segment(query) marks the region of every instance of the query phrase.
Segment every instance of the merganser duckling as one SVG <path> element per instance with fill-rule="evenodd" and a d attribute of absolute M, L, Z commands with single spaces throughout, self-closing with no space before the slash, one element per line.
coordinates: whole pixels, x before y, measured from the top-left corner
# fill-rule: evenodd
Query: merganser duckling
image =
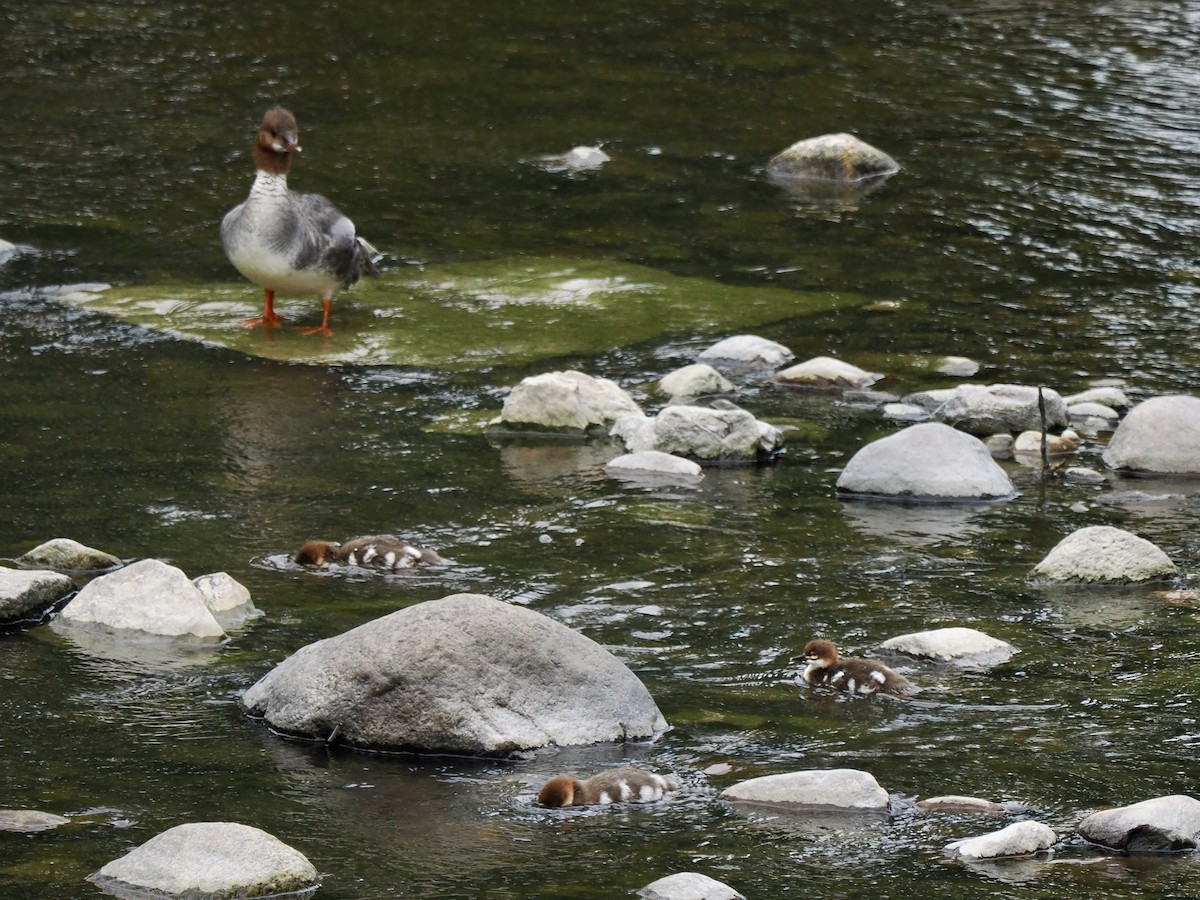
<path fill-rule="evenodd" d="M 265 289 L 263 315 L 245 321 L 247 326 L 275 327 L 281 322 L 273 307 L 275 292 L 318 293 L 323 303 L 323 319 L 320 327 L 304 329 L 305 333 L 331 334 L 328 325 L 333 293 L 358 281 L 361 276 L 379 274 L 375 264 L 379 254 L 370 244 L 356 235 L 354 223 L 322 195 L 291 192 L 286 183 L 293 153 L 299 153 L 297 120 L 282 106 L 267 110 L 252 148 L 257 173 L 246 201 L 229 211 L 221 223 L 221 240 L 225 253 L 241 274 Z"/>
<path fill-rule="evenodd" d="M 342 543 L 319 540 L 311 540 L 302 545 L 292 558 L 297 564 L 319 566 L 334 562 L 355 566 L 369 566 L 391 570 L 407 568 L 420 564 L 439 564 L 446 561 L 433 550 L 420 548 L 394 535 L 374 535 L 354 538 Z"/>
<path fill-rule="evenodd" d="M 660 800 L 667 791 L 678 789 L 679 783 L 675 778 L 633 768 L 624 767 L 600 773 L 582 781 L 569 775 L 559 775 L 549 780 L 539 791 L 537 801 L 541 806 L 554 807 L 580 806 L 628 802 L 646 803 Z"/>
<path fill-rule="evenodd" d="M 806 660 L 808 664 L 802 674 L 802 679 L 811 686 L 826 685 L 853 693 L 867 695 L 878 693 L 902 696 L 916 692 L 920 689 L 906 678 L 877 661 L 857 658 L 843 658 L 839 656 L 836 646 L 828 640 L 812 640 L 805 647 L 801 656 L 795 657 L 793 661 Z"/>

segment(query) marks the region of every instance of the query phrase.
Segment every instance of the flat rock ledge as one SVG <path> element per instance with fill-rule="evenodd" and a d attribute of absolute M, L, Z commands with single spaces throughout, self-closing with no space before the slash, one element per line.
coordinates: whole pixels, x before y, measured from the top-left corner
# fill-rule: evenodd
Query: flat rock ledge
<path fill-rule="evenodd" d="M 38 570 L 19 570 L 0 567 L 0 622 L 10 622 L 39 617 L 49 608 L 75 590 L 75 585 L 71 578 L 59 572 Z"/>
<path fill-rule="evenodd" d="M 628 393 L 611 380 L 594 377 L 572 370 L 552 372 L 523 379 L 505 399 L 499 419 L 493 425 L 501 430 L 544 431 L 584 434 L 592 430 L 603 430 L 621 416 L 641 414 L 641 409 Z"/>
<path fill-rule="evenodd" d="M 1200 476 L 1200 398 L 1182 395 L 1172 395 L 1150 399 L 1134 407 L 1116 429 L 1102 456 L 1106 465 L 1117 470 L 1146 474 Z"/>
<path fill-rule="evenodd" d="M 1024 857 L 1049 851 L 1057 841 L 1056 835 L 1048 825 L 1031 820 L 1024 820 L 987 834 L 955 841 L 945 847 L 947 853 L 965 859 L 991 859 Z"/>
<path fill-rule="evenodd" d="M 1093 813 L 1084 818 L 1078 827 L 1079 834 L 1087 841 L 1107 848 L 1129 852 L 1158 853 L 1193 851 L 1200 847 L 1200 800 L 1187 795 L 1170 795 Z"/>
<path fill-rule="evenodd" d="M 663 877 L 645 886 L 637 892 L 637 896 L 643 900 L 745 900 L 744 895 L 725 884 L 701 873 L 683 872 Z"/>
<path fill-rule="evenodd" d="M 974 629 L 962 627 L 950 627 L 903 635 L 888 639 L 879 646 L 883 649 L 908 655 L 977 666 L 998 664 L 1011 658 L 1017 651 L 1011 644 Z"/>
<path fill-rule="evenodd" d="M 832 769 L 828 770 L 809 770 L 758 777 L 739 782 L 724 790 L 721 799 L 775 805 L 797 805 L 879 810 L 888 807 L 889 795 L 868 772 L 851 769 Z"/>
<path fill-rule="evenodd" d="M 1057 583 L 1134 583 L 1169 577 L 1177 574 L 1177 568 L 1164 552 L 1151 542 L 1118 528 L 1100 525 L 1082 528 L 1065 537 L 1032 571 L 1031 577 Z"/>
<path fill-rule="evenodd" d="M 24 554 L 16 560 L 17 564 L 25 567 L 47 569 L 63 572 L 101 572 L 121 567 L 124 561 L 113 555 L 87 546 L 68 538 L 54 538 L 37 546 Z"/>
<path fill-rule="evenodd" d="M 719 465 L 762 462 L 771 459 L 782 447 L 784 440 L 782 432 L 773 426 L 758 420 L 749 412 L 723 401 L 721 408 L 684 405 L 667 406 L 652 418 L 640 415 L 627 416 L 617 421 L 611 429 L 611 435 L 620 440 L 631 453 L 655 451 L 682 456 L 703 463 Z"/>
<path fill-rule="evenodd" d="M 32 833 L 50 830 L 69 823 L 70 819 L 58 815 L 32 810 L 0 809 L 0 832 Z"/>
<path fill-rule="evenodd" d="M 128 897 L 130 890 L 147 892 L 147 896 L 185 897 L 189 900 L 264 897 L 314 890 L 319 884 L 319 873 L 304 855 L 260 829 L 230 822 L 185 823 L 165 831 L 89 876 L 87 880 L 106 892 Z"/>
<path fill-rule="evenodd" d="M 928 422 L 915 425 L 866 445 L 851 458 L 837 480 L 837 491 L 842 494 L 886 499 L 932 501 L 990 501 L 1010 499 L 1016 495 L 1012 482 L 979 439 L 944 424 Z"/>
<path fill-rule="evenodd" d="M 841 183 L 853 183 L 871 179 L 881 179 L 897 173 L 901 166 L 890 156 L 849 133 L 832 133 L 802 140 L 791 145 L 768 161 L 767 170 L 770 175 L 777 178 L 829 181 Z"/>
<path fill-rule="evenodd" d="M 720 341 L 701 352 L 696 360 L 726 372 L 743 373 L 773 371 L 791 362 L 794 358 L 792 351 L 780 343 L 754 335 L 736 335 Z"/>
<path fill-rule="evenodd" d="M 209 604 L 212 598 L 222 616 L 229 617 L 240 602 L 246 615 L 258 614 L 249 601 L 249 592 L 238 592 L 230 584 L 232 578 L 212 576 L 213 582 L 205 585 L 208 594 L 180 570 L 159 560 L 146 559 L 92 580 L 61 611 L 58 620 L 69 626 L 95 627 L 115 631 L 133 631 L 174 638 L 183 637 L 213 640 L 225 637 L 225 631 Z"/>
<path fill-rule="evenodd" d="M 360 749 L 499 757 L 551 745 L 581 745 L 612 741 L 652 739 L 669 726 L 641 681 L 618 659 L 594 641 L 541 614 L 478 594 L 457 594 L 405 608 L 341 634 L 303 647 L 260 679 L 240 699 L 245 710 L 282 734 Z"/>
<path fill-rule="evenodd" d="M 778 372 L 774 375 L 775 382 L 788 387 L 820 391 L 840 391 L 850 389 L 865 389 L 883 377 L 880 373 L 872 373 L 846 362 L 830 357 L 816 357 Z"/>

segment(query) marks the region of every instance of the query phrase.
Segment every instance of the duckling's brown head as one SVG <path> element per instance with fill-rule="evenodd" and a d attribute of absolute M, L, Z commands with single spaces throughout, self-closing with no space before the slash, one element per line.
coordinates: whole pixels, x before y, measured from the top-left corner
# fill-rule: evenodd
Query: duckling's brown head
<path fill-rule="evenodd" d="M 549 780 L 540 790 L 537 797 L 539 805 L 550 807 L 565 807 L 574 805 L 583 788 L 582 784 L 578 779 L 565 775 L 559 775 Z"/>
<path fill-rule="evenodd" d="M 296 552 L 293 557 L 293 561 L 299 565 L 316 566 L 325 564 L 332 553 L 339 545 L 333 542 L 318 540 L 311 540 L 304 543 Z"/>

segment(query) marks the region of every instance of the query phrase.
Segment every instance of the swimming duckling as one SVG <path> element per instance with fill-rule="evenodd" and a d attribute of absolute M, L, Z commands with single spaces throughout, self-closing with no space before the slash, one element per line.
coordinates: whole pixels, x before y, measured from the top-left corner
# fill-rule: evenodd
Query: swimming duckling
<path fill-rule="evenodd" d="M 319 566 L 331 563 L 340 563 L 352 566 L 370 566 L 382 569 L 393 570 L 407 568 L 420 564 L 439 564 L 446 561 L 433 550 L 418 547 L 394 535 L 374 535 L 353 538 L 341 543 L 319 540 L 309 540 L 297 550 L 292 559 L 298 564 Z"/>
<path fill-rule="evenodd" d="M 580 806 L 626 802 L 644 803 L 660 800 L 666 792 L 677 789 L 680 783 L 673 777 L 628 767 L 623 767 L 600 773 L 584 781 L 565 775 L 559 775 L 549 780 L 539 791 L 537 801 L 541 806 L 556 807 Z"/>
<path fill-rule="evenodd" d="M 839 656 L 836 646 L 828 640 L 812 640 L 805 647 L 801 656 L 794 657 L 793 661 L 805 660 L 808 664 L 802 674 L 803 680 L 811 686 L 825 685 L 853 693 L 867 695 L 878 693 L 902 696 L 916 692 L 920 689 L 906 678 L 877 661 L 857 658 L 843 658 Z"/>

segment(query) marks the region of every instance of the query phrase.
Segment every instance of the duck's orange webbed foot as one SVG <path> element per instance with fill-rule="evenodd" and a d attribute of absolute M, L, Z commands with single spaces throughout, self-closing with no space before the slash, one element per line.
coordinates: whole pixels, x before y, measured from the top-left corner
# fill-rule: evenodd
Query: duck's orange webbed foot
<path fill-rule="evenodd" d="M 305 335 L 321 334 L 324 338 L 332 336 L 332 332 L 328 326 L 331 307 L 331 299 L 325 297 L 322 301 L 323 307 L 323 319 L 320 326 L 302 328 L 301 332 Z"/>
<path fill-rule="evenodd" d="M 262 325 L 265 330 L 281 326 L 282 321 L 273 308 L 274 291 L 266 290 L 264 296 L 264 304 L 262 316 L 249 318 L 243 321 L 243 328 L 252 329 Z"/>

